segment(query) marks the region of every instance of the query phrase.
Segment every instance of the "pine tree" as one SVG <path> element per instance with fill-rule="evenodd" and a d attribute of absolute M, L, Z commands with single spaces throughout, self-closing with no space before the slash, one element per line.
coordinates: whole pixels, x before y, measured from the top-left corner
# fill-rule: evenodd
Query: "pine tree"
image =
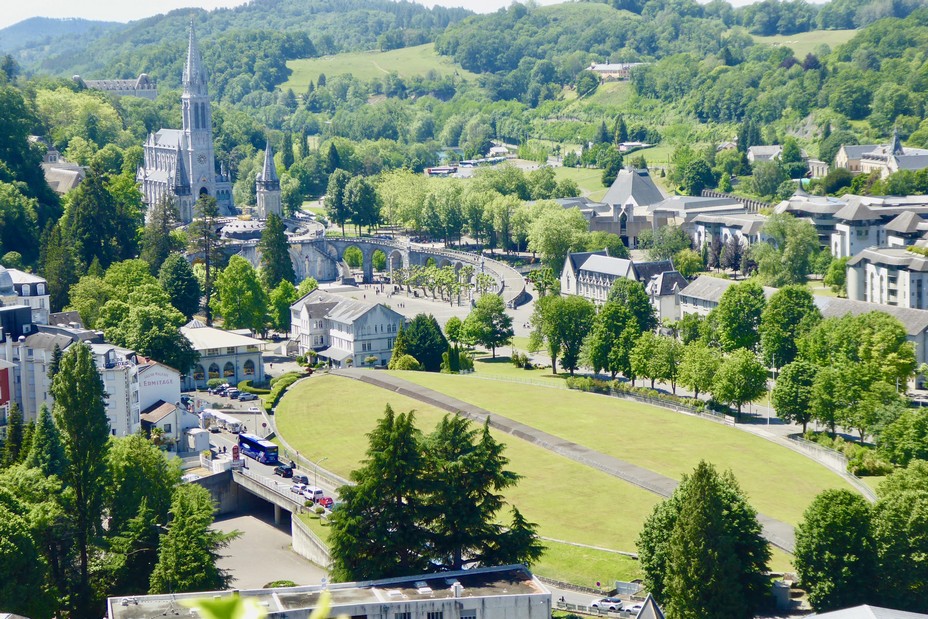
<path fill-rule="evenodd" d="M 152 274 L 158 273 L 168 256 L 177 249 L 175 240 L 171 234 L 177 224 L 178 216 L 176 205 L 172 197 L 167 196 L 161 200 L 157 201 L 150 212 L 142 236 L 142 249 L 140 257 L 150 265 Z"/>
<path fill-rule="evenodd" d="M 261 267 L 264 284 L 267 290 L 272 290 L 285 280 L 292 283 L 296 280 L 289 248 L 289 243 L 285 233 L 285 227 L 281 218 L 277 215 L 272 213 L 268 217 L 258 245 L 258 249 L 261 255 Z"/>
<path fill-rule="evenodd" d="M 620 144 L 628 141 L 628 131 L 624 119 L 621 115 L 616 118 L 613 132 L 614 140 L 614 145 L 618 148 Z"/>
<path fill-rule="evenodd" d="M 391 354 L 390 361 L 388 365 L 388 369 L 395 369 L 396 364 L 403 356 L 407 355 L 407 346 L 405 334 L 405 325 L 401 324 L 398 331 Z"/>
<path fill-rule="evenodd" d="M 197 200 L 196 207 L 197 218 L 192 222 L 188 228 L 190 247 L 204 262 L 206 272 L 204 280 L 203 291 L 205 298 L 204 308 L 207 325 L 212 326 L 212 313 L 210 304 L 214 286 L 215 269 L 220 267 L 222 260 L 222 241 L 217 232 L 219 213 L 218 205 L 215 199 L 207 195 L 203 195 Z"/>
<path fill-rule="evenodd" d="M 53 348 L 51 360 L 49 362 L 47 372 L 47 376 L 50 381 L 54 379 L 60 368 L 61 359 L 64 353 L 57 342 Z"/>
<path fill-rule="evenodd" d="M 67 464 L 64 449 L 59 431 L 47 406 L 43 404 L 40 411 L 29 452 L 25 461 L 26 465 L 30 468 L 39 468 L 45 476 L 57 475 L 62 476 Z"/>
<path fill-rule="evenodd" d="M 200 310 L 202 290 L 190 264 L 182 254 L 171 254 L 162 264 L 159 274 L 159 281 L 161 286 L 170 297 L 172 306 L 189 319 Z"/>
<path fill-rule="evenodd" d="M 86 177 L 70 196 L 70 203 L 62 219 L 64 235 L 73 246 L 80 264 L 87 266 L 97 257 L 102 265 L 105 269 L 120 257 L 120 249 L 117 239 L 118 220 L 119 216 L 117 202 L 106 186 L 108 177 L 102 170 L 91 167 Z"/>
<path fill-rule="evenodd" d="M 18 405 L 14 402 L 9 409 L 6 438 L 3 444 L 2 462 L 3 466 L 10 466 L 19 462 L 24 454 L 22 453 L 23 433 L 24 429 L 22 412 Z"/>
<path fill-rule="evenodd" d="M 106 574 L 107 582 L 106 590 L 108 595 L 117 596 L 137 594 L 148 590 L 152 574 L 157 563 L 159 542 L 158 521 L 153 510 L 149 508 L 147 499 L 143 497 L 137 511 L 137 515 L 128 522 L 125 530 L 110 538 L 108 551 L 103 561 L 102 571 Z"/>
<path fill-rule="evenodd" d="M 281 146 L 282 165 L 285 170 L 289 170 L 294 163 L 293 137 L 291 132 L 284 133 L 283 142 Z"/>
<path fill-rule="evenodd" d="M 68 291 L 79 279 L 77 263 L 70 243 L 63 238 L 60 223 L 54 223 L 43 236 L 41 258 L 41 269 L 48 284 L 48 289 L 50 296 L 50 311 L 55 312 L 61 311 L 69 302 Z"/>
<path fill-rule="evenodd" d="M 73 515 L 79 561 L 79 580 L 75 601 L 76 616 L 91 616 L 92 592 L 89 579 L 90 541 L 100 528 L 100 508 L 106 486 L 106 455 L 109 443 L 109 422 L 106 414 L 104 386 L 89 346 L 83 343 L 71 345 L 61 359 L 60 369 L 52 384 L 51 391 L 54 398 L 54 413 L 56 424 L 60 428 L 67 462 L 63 472 L 63 480 L 73 493 Z"/>
<path fill-rule="evenodd" d="M 36 421 L 30 421 L 24 425 L 23 432 L 23 437 L 20 452 L 20 462 L 24 461 L 27 456 L 29 455 L 33 441 L 36 428 Z"/>
<path fill-rule="evenodd" d="M 326 172 L 331 175 L 336 169 L 341 169 L 341 159 L 337 148 L 335 144 L 331 143 L 328 150 L 327 157 L 327 163 Z"/>

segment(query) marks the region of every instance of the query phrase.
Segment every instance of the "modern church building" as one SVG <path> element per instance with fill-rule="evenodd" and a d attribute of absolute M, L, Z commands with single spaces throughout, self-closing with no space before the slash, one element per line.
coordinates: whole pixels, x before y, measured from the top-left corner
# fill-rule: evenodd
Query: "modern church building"
<path fill-rule="evenodd" d="M 191 25 L 187 58 L 183 75 L 182 116 L 182 129 L 162 129 L 150 135 L 144 146 L 144 162 L 137 175 L 144 201 L 150 207 L 167 198 L 175 199 L 181 223 L 190 223 L 195 216 L 194 206 L 200 195 L 205 194 L 216 198 L 221 215 L 231 215 L 235 213 L 232 196 L 232 182 L 224 168 L 217 174 L 212 137 L 211 108 L 207 86 L 207 76 L 198 47 L 192 23 Z"/>

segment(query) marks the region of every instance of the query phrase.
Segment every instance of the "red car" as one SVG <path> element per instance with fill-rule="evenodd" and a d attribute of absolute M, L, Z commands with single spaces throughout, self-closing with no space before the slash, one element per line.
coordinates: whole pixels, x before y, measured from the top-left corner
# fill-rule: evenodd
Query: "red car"
<path fill-rule="evenodd" d="M 332 505 L 333 505 L 334 501 L 331 497 L 323 497 L 317 501 L 317 504 L 322 506 L 327 509 L 331 509 Z"/>

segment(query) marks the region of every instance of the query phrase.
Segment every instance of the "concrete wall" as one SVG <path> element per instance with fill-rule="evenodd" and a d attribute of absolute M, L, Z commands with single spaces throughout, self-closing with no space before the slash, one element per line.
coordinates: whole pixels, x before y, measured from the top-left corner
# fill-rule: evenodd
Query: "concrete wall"
<path fill-rule="evenodd" d="M 190 483 L 195 483 L 209 490 L 212 497 L 217 506 L 217 514 L 225 514 L 249 510 L 255 507 L 259 507 L 266 502 L 243 489 L 237 484 L 233 482 L 231 470 L 194 480 Z"/>
<path fill-rule="evenodd" d="M 291 521 L 292 548 L 295 553 L 318 565 L 328 568 L 331 562 L 331 557 L 328 548 L 325 544 L 298 516 L 293 516 Z"/>

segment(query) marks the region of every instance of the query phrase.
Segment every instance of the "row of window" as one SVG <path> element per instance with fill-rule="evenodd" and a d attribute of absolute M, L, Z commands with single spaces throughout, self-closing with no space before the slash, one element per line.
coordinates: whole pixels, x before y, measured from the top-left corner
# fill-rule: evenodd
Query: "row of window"
<path fill-rule="evenodd" d="M 460 619 L 476 619 L 477 613 L 476 609 L 464 609 L 459 612 Z M 443 619 L 443 611 L 430 611 L 426 613 L 426 619 Z M 412 613 L 408 612 L 395 612 L 393 615 L 393 619 L 412 619 Z"/>

